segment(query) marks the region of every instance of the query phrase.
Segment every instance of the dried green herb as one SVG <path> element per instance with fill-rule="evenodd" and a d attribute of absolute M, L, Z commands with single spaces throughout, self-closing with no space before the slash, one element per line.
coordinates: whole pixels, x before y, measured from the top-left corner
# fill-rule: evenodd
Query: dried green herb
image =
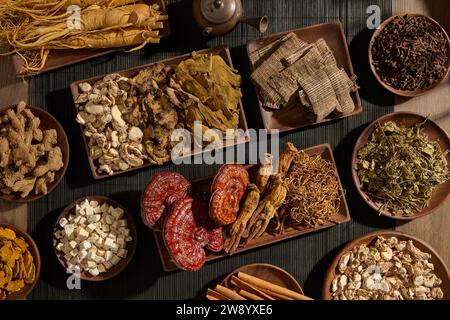
<path fill-rule="evenodd" d="M 427 89 L 444 78 L 446 74 L 447 52 L 448 41 L 445 35 L 433 21 L 426 17 L 422 16 L 415 16 L 405 15 L 396 18 L 386 25 L 386 26 L 375 39 L 372 49 L 373 64 L 382 80 L 389 85 L 399 90 L 412 91 L 418 89 Z"/>
<path fill-rule="evenodd" d="M 378 126 L 372 134 L 368 144 L 358 152 L 358 161 L 356 169 L 364 191 L 373 200 L 382 204 L 380 210 L 389 210 L 394 215 L 412 216 L 418 211 L 427 206 L 430 199 L 437 186 L 450 178 L 446 157 L 447 151 L 442 151 L 437 141 L 430 141 L 422 131 L 423 123 L 408 128 L 400 127 L 394 122 L 390 121 Z"/>

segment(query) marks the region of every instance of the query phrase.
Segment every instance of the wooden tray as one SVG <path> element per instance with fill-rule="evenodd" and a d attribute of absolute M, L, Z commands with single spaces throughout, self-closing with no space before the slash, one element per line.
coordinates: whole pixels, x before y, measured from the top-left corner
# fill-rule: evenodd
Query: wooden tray
<path fill-rule="evenodd" d="M 384 230 L 386 231 L 376 231 L 363 236 L 349 242 L 336 256 L 328 268 L 322 291 L 322 300 L 331 300 L 330 288 L 333 280 L 337 274 L 336 271 L 340 258 L 355 247 L 364 244 L 371 244 L 378 236 L 389 237 L 395 236 L 401 240 L 412 240 L 415 246 L 422 251 L 431 254 L 430 262 L 434 265 L 434 272 L 442 281 L 441 287 L 444 294 L 444 300 L 450 300 L 450 275 L 446 265 L 442 259 L 434 249 L 424 241 L 412 236 L 396 231 Z"/>
<path fill-rule="evenodd" d="M 50 71 L 75 64 L 80 62 L 99 57 L 122 50 L 121 48 L 117 48 L 113 49 L 87 49 L 73 50 L 69 49 L 59 50 L 52 50 L 43 69 L 36 74 L 44 73 Z M 23 60 L 17 55 L 13 55 L 12 58 L 15 72 L 18 77 L 22 77 L 21 72 L 23 65 Z M 163 22 L 163 29 L 159 29 L 159 38 L 167 38 L 171 33 L 171 28 L 168 20 Z M 150 4 L 158 4 L 162 13 L 166 12 L 165 0 L 147 0 L 142 2 Z"/>
<path fill-rule="evenodd" d="M 279 33 L 247 42 L 247 49 L 248 57 L 253 52 L 277 40 L 288 33 L 293 32 L 303 40 L 309 43 L 315 42 L 321 38 L 323 38 L 332 51 L 336 59 L 339 68 L 344 68 L 349 76 L 354 75 L 354 72 L 343 28 L 341 22 L 337 22 L 325 23 Z M 282 132 L 286 132 L 298 129 L 328 122 L 338 119 L 349 117 L 358 114 L 362 112 L 361 100 L 358 92 L 350 93 L 355 105 L 355 109 L 351 114 L 341 115 L 333 113 L 323 120 L 315 122 L 312 115 L 301 106 L 294 106 L 289 108 L 278 110 L 269 109 L 264 107 L 260 98 L 258 89 L 255 85 L 255 89 L 259 99 L 258 103 L 264 126 L 268 131 L 275 130 Z M 252 71 L 255 69 L 249 59 L 250 66 Z"/>
<path fill-rule="evenodd" d="M 132 77 L 138 74 L 142 70 L 151 66 L 157 63 L 161 63 L 173 66 L 191 57 L 191 53 L 147 64 L 133 68 L 117 72 L 118 73 L 126 77 Z M 80 124 L 80 129 L 85 145 L 86 153 L 94 179 L 102 179 L 137 170 L 153 166 L 155 166 L 146 162 L 143 166 L 136 168 L 132 168 L 128 170 L 116 172 L 112 175 L 102 174 L 98 174 L 93 160 L 89 156 L 88 142 L 83 133 L 83 128 Z M 198 51 L 198 53 L 208 53 L 220 55 L 229 66 L 233 67 L 231 56 L 228 47 L 222 46 Z M 106 75 L 99 76 L 74 82 L 70 85 L 76 111 L 78 112 L 75 102 L 80 93 L 78 86 L 80 83 L 87 82 L 92 84 L 106 76 Z M 243 106 L 241 100 L 239 103 L 240 116 L 239 121 L 239 128 L 247 132 L 248 128 Z M 249 142 L 249 136 L 245 134 L 244 141 L 227 142 L 224 147 L 228 147 Z M 190 156 L 194 156 L 203 153 L 203 151 L 193 151 Z"/>
<path fill-rule="evenodd" d="M 333 222 L 328 222 L 323 225 L 316 228 L 304 228 L 293 226 L 286 226 L 284 235 L 273 235 L 267 232 L 261 237 L 253 240 L 244 248 L 238 248 L 234 254 L 245 252 L 257 248 L 280 242 L 282 241 L 327 228 L 350 221 L 350 216 L 342 186 L 336 166 L 331 148 L 329 144 L 324 144 L 303 150 L 309 155 L 320 155 L 325 159 L 332 162 L 335 168 L 335 173 L 339 183 L 340 187 L 341 202 L 338 214 L 332 217 Z M 154 233 L 163 267 L 166 272 L 172 271 L 177 269 L 170 257 L 165 246 L 164 240 L 161 232 L 154 231 Z M 202 179 L 193 182 L 193 187 L 196 192 L 209 192 L 214 176 Z M 228 257 L 229 255 L 223 252 L 217 254 L 207 252 L 206 262 Z M 250 176 L 250 180 L 254 181 L 259 165 L 246 166 Z"/>
<path fill-rule="evenodd" d="M 76 205 L 82 202 L 86 199 L 90 201 L 97 201 L 101 205 L 105 203 L 116 208 L 119 207 L 124 210 L 123 219 L 127 219 L 127 228 L 129 228 L 132 240 L 126 243 L 127 256 L 125 259 L 121 259 L 119 263 L 104 273 L 101 273 L 95 277 L 85 271 L 80 273 L 80 279 L 92 282 L 104 281 L 113 278 L 125 270 L 133 258 L 136 250 L 137 242 L 137 232 L 135 224 L 130 214 L 125 207 L 124 207 L 110 198 L 102 196 L 87 196 L 77 200 L 68 205 L 61 213 L 56 221 L 53 233 L 64 229 L 59 225 L 59 221 L 63 218 L 68 218 L 69 215 L 73 213 Z M 53 235 L 53 246 L 54 252 L 59 262 L 66 270 L 67 262 L 62 251 L 57 251 L 56 248 L 58 241 Z"/>
<path fill-rule="evenodd" d="M 418 114 L 407 112 L 397 112 L 385 115 L 377 119 L 373 122 L 362 132 L 355 145 L 352 156 L 352 177 L 357 190 L 364 201 L 373 209 L 376 214 L 380 214 L 392 219 L 404 221 L 408 221 L 423 217 L 431 213 L 444 204 L 450 194 L 450 180 L 448 180 L 437 187 L 430 200 L 428 206 L 415 213 L 413 216 L 406 216 L 398 215 L 394 216 L 390 210 L 386 209 L 380 211 L 381 203 L 372 200 L 363 189 L 356 168 L 358 161 L 358 153 L 368 142 L 376 127 L 389 121 L 393 121 L 403 127 L 410 127 L 418 124 L 423 123 L 423 132 L 431 141 L 437 141 L 440 147 L 444 152 L 450 149 L 450 138 L 445 130 L 433 121 Z M 446 155 L 448 169 L 450 170 L 450 155 L 448 152 Z"/>

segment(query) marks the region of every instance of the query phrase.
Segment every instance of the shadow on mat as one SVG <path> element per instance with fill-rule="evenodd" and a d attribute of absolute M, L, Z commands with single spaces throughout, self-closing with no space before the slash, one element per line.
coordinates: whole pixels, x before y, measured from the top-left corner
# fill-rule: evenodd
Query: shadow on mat
<path fill-rule="evenodd" d="M 69 165 L 65 177 L 65 179 L 70 188 L 77 188 L 95 184 L 96 180 L 93 179 L 87 156 L 87 152 L 83 140 L 82 133 L 78 124 L 75 120 L 76 116 L 75 108 L 70 88 L 66 88 L 66 89 L 50 92 L 47 96 L 48 111 L 60 122 L 64 129 L 69 140 L 70 156 Z"/>
<path fill-rule="evenodd" d="M 355 74 L 358 76 L 357 82 L 360 87 L 359 94 L 360 92 L 361 97 L 376 105 L 386 107 L 391 107 L 394 103 L 394 95 L 381 86 L 373 74 L 369 64 L 368 53 L 368 46 L 373 33 L 373 31 L 366 28 L 363 28 L 353 39 L 349 45 L 349 49 Z"/>

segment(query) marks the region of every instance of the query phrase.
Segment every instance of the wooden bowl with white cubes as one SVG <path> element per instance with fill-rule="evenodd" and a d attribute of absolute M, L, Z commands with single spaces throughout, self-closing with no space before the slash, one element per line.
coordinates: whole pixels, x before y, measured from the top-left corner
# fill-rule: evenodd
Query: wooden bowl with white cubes
<path fill-rule="evenodd" d="M 80 279 L 88 281 L 102 281 L 110 279 L 122 272 L 128 265 L 134 255 L 136 248 L 137 234 L 135 225 L 131 216 L 124 207 L 113 200 L 103 196 L 87 196 L 79 199 L 67 206 L 59 216 L 55 225 L 53 239 L 54 249 L 58 259 L 68 273 L 79 273 Z"/>

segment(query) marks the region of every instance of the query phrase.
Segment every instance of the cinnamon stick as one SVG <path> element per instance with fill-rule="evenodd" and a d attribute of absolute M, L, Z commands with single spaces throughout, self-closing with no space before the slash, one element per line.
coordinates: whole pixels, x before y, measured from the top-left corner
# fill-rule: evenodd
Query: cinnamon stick
<path fill-rule="evenodd" d="M 249 292 L 243 289 L 238 289 L 238 294 L 239 294 L 247 299 L 252 300 L 265 300 L 259 296 Z"/>
<path fill-rule="evenodd" d="M 256 287 L 268 291 L 281 295 L 286 296 L 295 300 L 314 300 L 301 294 L 280 286 L 274 284 L 253 276 L 247 274 L 240 271 L 237 275 L 239 279 L 243 280 Z"/>
<path fill-rule="evenodd" d="M 228 298 L 232 300 L 248 300 L 234 291 L 221 285 L 217 285 L 215 288 L 216 291 Z"/>
<path fill-rule="evenodd" d="M 207 294 L 206 296 L 208 300 L 230 300 L 225 296 L 223 295 L 218 292 L 211 289 L 207 289 Z M 211 298 L 213 299 L 210 299 Z"/>
<path fill-rule="evenodd" d="M 232 276 L 231 281 L 231 283 L 237 287 L 241 288 L 260 296 L 261 297 L 266 300 L 275 300 L 274 298 L 269 295 L 268 295 L 255 287 L 244 281 L 235 276 Z"/>

